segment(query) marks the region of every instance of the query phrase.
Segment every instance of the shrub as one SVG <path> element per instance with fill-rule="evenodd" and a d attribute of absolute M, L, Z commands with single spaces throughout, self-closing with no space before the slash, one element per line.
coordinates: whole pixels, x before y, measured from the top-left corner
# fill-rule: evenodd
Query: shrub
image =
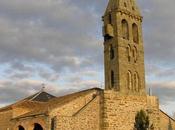
<path fill-rule="evenodd" d="M 140 111 L 136 114 L 134 127 L 135 127 L 136 130 L 147 130 L 148 129 L 150 124 L 149 120 L 149 116 L 147 116 L 146 112 L 143 110 Z"/>

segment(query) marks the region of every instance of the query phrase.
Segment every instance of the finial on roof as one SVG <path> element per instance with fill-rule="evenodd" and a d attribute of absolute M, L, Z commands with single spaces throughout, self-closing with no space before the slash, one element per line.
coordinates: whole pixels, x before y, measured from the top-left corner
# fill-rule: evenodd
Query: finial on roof
<path fill-rule="evenodd" d="M 149 96 L 152 96 L 152 91 L 150 87 L 149 90 Z"/>
<path fill-rule="evenodd" d="M 41 87 L 42 86 L 41 92 L 43 92 L 45 89 L 45 83 L 42 83 Z"/>

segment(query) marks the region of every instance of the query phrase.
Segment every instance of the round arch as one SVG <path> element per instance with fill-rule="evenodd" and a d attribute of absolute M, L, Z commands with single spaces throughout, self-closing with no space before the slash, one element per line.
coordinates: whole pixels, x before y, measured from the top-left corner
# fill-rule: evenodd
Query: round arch
<path fill-rule="evenodd" d="M 34 127 L 33 130 L 44 130 L 42 126 L 38 123 L 34 123 Z"/>
<path fill-rule="evenodd" d="M 137 92 L 139 92 L 140 87 L 139 86 L 140 82 L 139 78 L 139 74 L 136 72 L 134 72 L 134 78 L 133 76 L 134 80 L 133 78 L 134 81 L 134 85 L 136 93 Z"/>
<path fill-rule="evenodd" d="M 133 23 L 132 26 L 132 32 L 133 38 L 133 42 L 138 44 L 139 42 L 139 36 L 138 27 L 136 23 Z"/>
<path fill-rule="evenodd" d="M 18 130 L 25 130 L 25 128 L 23 126 L 19 125 L 18 128 Z"/>
<path fill-rule="evenodd" d="M 128 69 L 127 76 L 127 86 L 129 90 L 132 90 L 133 89 L 132 82 L 132 72 L 129 70 Z"/>
<path fill-rule="evenodd" d="M 129 26 L 127 21 L 125 20 L 127 19 L 123 19 L 121 22 L 122 26 L 122 38 L 128 40 L 129 40 Z"/>
<path fill-rule="evenodd" d="M 131 60 L 132 53 L 131 52 L 131 46 L 128 44 L 127 48 L 127 52 L 128 62 L 132 61 Z"/>
<path fill-rule="evenodd" d="M 138 59 L 138 51 L 136 46 L 134 46 L 133 49 L 133 54 L 134 62 L 136 63 Z"/>

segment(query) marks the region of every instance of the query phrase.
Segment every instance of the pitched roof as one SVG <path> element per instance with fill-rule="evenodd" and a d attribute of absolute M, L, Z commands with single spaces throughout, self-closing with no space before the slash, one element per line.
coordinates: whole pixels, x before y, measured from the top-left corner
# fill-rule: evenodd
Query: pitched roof
<path fill-rule="evenodd" d="M 49 106 L 55 106 L 56 104 L 56 106 L 65 104 L 66 103 L 70 101 L 72 101 L 72 99 L 74 99 L 83 95 L 85 95 L 95 90 L 96 91 L 102 91 L 102 89 L 98 88 L 92 88 L 90 89 L 89 89 L 77 92 L 63 96 L 52 99 L 46 104 Z"/>
<path fill-rule="evenodd" d="M 85 90 L 78 92 L 74 93 L 59 97 L 54 98 L 50 100 L 46 103 L 44 105 L 41 109 L 41 107 L 38 109 L 36 109 L 23 115 L 21 115 L 17 117 L 13 118 L 16 119 L 24 118 L 28 117 L 40 115 L 47 115 L 47 113 L 49 112 L 49 108 L 50 109 L 61 106 L 83 95 L 85 95 L 95 90 L 96 91 L 102 91 L 102 89 L 98 88 L 94 88 L 86 90 Z"/>
<path fill-rule="evenodd" d="M 53 98 L 54 98 L 56 97 L 46 92 L 42 91 L 39 92 L 23 100 L 37 101 L 40 102 L 46 102 Z"/>
<path fill-rule="evenodd" d="M 118 10 L 124 10 L 128 12 L 128 10 L 131 14 L 131 12 L 135 14 L 140 16 L 141 15 L 138 7 L 135 0 L 129 0 L 131 1 L 123 0 L 109 0 L 108 5 L 107 7 L 104 15 L 105 15 L 112 11 L 117 9 Z M 123 6 L 124 3 L 128 3 L 129 5 L 126 7 Z"/>
<path fill-rule="evenodd" d="M 159 108 L 160 112 L 161 112 L 166 116 L 175 122 L 175 119 L 170 116 L 162 110 L 160 109 Z"/>
<path fill-rule="evenodd" d="M 13 107 L 24 103 L 27 102 L 27 103 L 31 101 L 31 102 L 40 103 L 38 104 L 43 103 L 49 101 L 51 99 L 56 98 L 56 97 L 46 92 L 42 91 L 36 93 L 35 94 L 30 96 L 15 103 L 5 107 L 1 108 L 0 107 L 0 112 L 5 111 L 12 110 Z"/>

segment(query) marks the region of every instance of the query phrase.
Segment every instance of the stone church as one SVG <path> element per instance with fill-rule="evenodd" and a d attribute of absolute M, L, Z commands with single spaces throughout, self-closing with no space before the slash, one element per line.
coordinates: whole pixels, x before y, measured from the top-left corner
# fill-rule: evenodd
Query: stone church
<path fill-rule="evenodd" d="M 109 0 L 107 8 L 102 18 L 104 23 L 103 29 L 104 43 L 105 79 L 105 89 L 95 88 L 67 95 L 60 97 L 56 97 L 43 91 L 41 91 L 33 95 L 8 106 L 0 109 L 0 130 L 134 130 L 134 125 L 136 113 L 142 109 L 146 111 L 150 118 L 150 122 L 154 125 L 154 130 L 175 130 L 175 120 L 159 109 L 159 102 L 157 97 L 146 95 L 144 61 L 144 53 L 142 29 L 142 17 L 135 0 Z"/>

